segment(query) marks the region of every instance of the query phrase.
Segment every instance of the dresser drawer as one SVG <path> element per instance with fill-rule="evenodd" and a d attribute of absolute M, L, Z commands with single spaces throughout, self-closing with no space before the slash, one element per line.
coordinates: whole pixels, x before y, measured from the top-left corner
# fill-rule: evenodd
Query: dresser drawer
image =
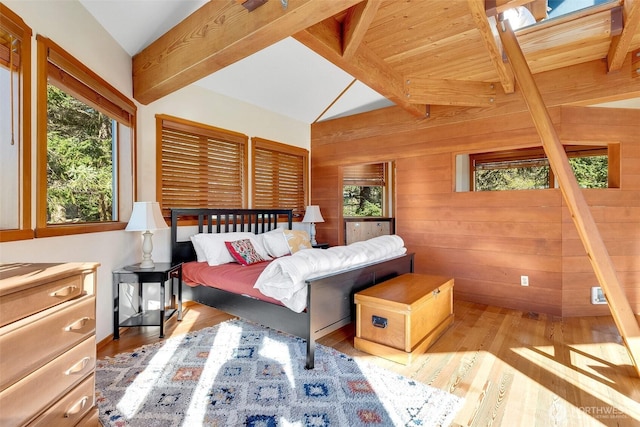
<path fill-rule="evenodd" d="M 0 296 L 0 327 L 21 319 L 56 305 L 76 298 L 83 294 L 83 278 L 81 274 L 68 277 L 42 284 L 41 285 Z"/>
<path fill-rule="evenodd" d="M 97 407 L 98 406 L 94 406 L 84 417 L 77 425 L 77 427 L 102 427 L 102 423 L 99 420 L 99 411 Z"/>
<path fill-rule="evenodd" d="M 1 392 L 0 399 L 3 408 L 2 413 L 3 425 L 22 425 L 29 421 L 59 399 L 66 392 L 82 381 L 88 375 L 94 375 L 96 351 L 95 337 L 92 336 L 19 381 Z"/>
<path fill-rule="evenodd" d="M 95 333 L 95 298 L 92 294 L 44 311 L 30 317 L 0 328 L 0 391 L 18 380 Z"/>
<path fill-rule="evenodd" d="M 29 424 L 29 427 L 70 427 L 79 424 L 93 409 L 97 416 L 97 410 L 94 405 L 95 399 L 94 391 L 95 387 L 95 376 L 92 374 L 76 387 L 61 399 L 48 409 L 33 422 Z M 94 426 L 98 425 L 96 420 Z"/>

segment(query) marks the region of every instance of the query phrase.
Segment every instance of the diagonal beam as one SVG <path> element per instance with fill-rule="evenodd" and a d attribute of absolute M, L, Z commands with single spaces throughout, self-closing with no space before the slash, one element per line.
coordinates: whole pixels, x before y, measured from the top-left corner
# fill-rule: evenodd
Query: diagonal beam
<path fill-rule="evenodd" d="M 620 70 L 630 48 L 631 43 L 640 26 L 640 0 L 624 0 L 623 7 L 624 26 L 621 34 L 614 36 L 611 43 L 607 57 L 608 67 L 609 72 Z"/>
<path fill-rule="evenodd" d="M 346 61 L 352 58 L 364 38 L 364 36 L 375 16 L 381 3 L 381 0 L 366 0 L 351 8 L 347 14 L 343 22 L 343 29 L 342 33 L 343 45 L 343 56 Z"/>
<path fill-rule="evenodd" d="M 502 58 L 502 54 L 488 21 L 485 9 L 485 2 L 482 0 L 468 0 L 469 7 L 476 26 L 480 33 L 483 42 L 486 48 L 492 63 L 498 75 L 503 88 L 504 92 L 508 94 L 514 92 L 515 88 L 513 72 L 509 64 L 505 63 Z"/>
<path fill-rule="evenodd" d="M 362 43 L 350 60 L 346 60 L 342 55 L 342 48 L 341 25 L 334 19 L 328 19 L 301 31 L 293 36 L 297 40 L 340 68 L 410 113 L 415 116 L 423 118 L 428 116 L 428 106 L 410 103 L 404 92 L 403 78 L 385 62 Z"/>
<path fill-rule="evenodd" d="M 163 97 L 231 64 L 314 24 L 341 12 L 357 4 L 363 0 L 298 0 L 289 2 L 287 7 L 283 8 L 280 1 L 271 1 L 250 12 L 234 1 L 212 0 L 174 27 L 133 58 L 133 97 L 144 105 Z"/>
<path fill-rule="evenodd" d="M 614 266 L 587 203 L 574 175 L 550 116 L 513 31 L 507 21 L 502 21 L 498 26 L 499 34 L 535 126 L 542 141 L 543 147 L 559 184 L 562 193 L 598 280 L 605 294 L 615 322 L 626 346 L 637 373 L 640 377 L 640 328 L 619 280 Z"/>

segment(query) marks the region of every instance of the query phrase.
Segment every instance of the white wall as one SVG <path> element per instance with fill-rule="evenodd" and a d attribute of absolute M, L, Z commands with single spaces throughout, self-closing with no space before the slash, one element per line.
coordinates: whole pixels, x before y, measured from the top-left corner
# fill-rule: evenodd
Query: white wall
<path fill-rule="evenodd" d="M 138 200 L 155 200 L 155 114 L 167 114 L 247 134 L 310 149 L 310 126 L 238 101 L 197 88 L 185 88 L 147 106 L 138 105 L 137 140 Z M 35 90 L 36 52 L 35 34 L 41 34 L 50 38 L 127 96 L 132 97 L 131 58 L 106 32 L 76 0 L 2 0 L 5 5 L 21 17 L 33 30 L 33 86 Z M 115 231 L 62 237 L 42 238 L 0 244 L 0 262 L 51 262 L 92 261 L 100 263 L 98 278 L 96 338 L 100 341 L 112 334 L 112 270 L 141 260 L 141 239 L 139 233 Z M 169 261 L 169 230 L 161 230 L 154 234 L 153 260 L 158 262 Z M 33 96 L 33 183 L 35 178 L 36 93 L 34 89 Z"/>

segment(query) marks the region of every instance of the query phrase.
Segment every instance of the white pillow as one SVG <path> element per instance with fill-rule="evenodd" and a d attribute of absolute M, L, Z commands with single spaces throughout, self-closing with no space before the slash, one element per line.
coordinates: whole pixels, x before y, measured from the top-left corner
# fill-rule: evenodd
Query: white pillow
<path fill-rule="evenodd" d="M 282 228 L 278 228 L 262 234 L 258 235 L 262 237 L 266 250 L 271 257 L 276 258 L 287 255 L 291 253 L 286 237 Z"/>
<path fill-rule="evenodd" d="M 235 241 L 245 239 L 250 239 L 255 249 L 264 259 L 269 260 L 271 259 L 264 247 L 252 232 L 232 232 L 230 233 L 205 233 L 197 234 L 191 237 L 198 260 L 204 258 L 209 266 L 214 266 L 234 262 L 236 261 L 231 255 L 226 247 L 225 242 Z M 198 248 L 200 249 L 202 257 L 200 259 L 198 253 Z"/>
<path fill-rule="evenodd" d="M 195 238 L 198 235 L 191 235 L 190 239 L 193 245 L 195 252 L 196 252 L 197 262 L 204 262 L 206 261 L 206 257 L 204 251 L 201 246 L 199 240 Z"/>

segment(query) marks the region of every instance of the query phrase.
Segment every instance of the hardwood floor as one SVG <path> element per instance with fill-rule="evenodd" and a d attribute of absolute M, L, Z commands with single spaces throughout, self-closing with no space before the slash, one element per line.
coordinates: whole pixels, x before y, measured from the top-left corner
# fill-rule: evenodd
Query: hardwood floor
<path fill-rule="evenodd" d="M 640 426 L 640 382 L 611 317 L 559 318 L 459 301 L 454 302 L 456 321 L 425 354 L 417 356 L 411 364 L 406 366 L 360 352 L 353 347 L 353 327 L 346 327 L 319 340 L 320 344 L 333 347 L 351 356 L 364 358 L 380 366 L 465 398 L 464 406 L 455 419 L 455 425 L 466 426 L 617 426 Z M 209 307 L 192 303 L 185 306 L 183 321 L 177 322 L 174 317 L 167 323 L 166 336 L 178 335 L 222 322 L 233 317 Z M 158 341 L 158 327 L 142 327 L 122 331 L 120 340 L 101 344 L 97 354 L 100 358 L 135 349 L 141 345 Z"/>

